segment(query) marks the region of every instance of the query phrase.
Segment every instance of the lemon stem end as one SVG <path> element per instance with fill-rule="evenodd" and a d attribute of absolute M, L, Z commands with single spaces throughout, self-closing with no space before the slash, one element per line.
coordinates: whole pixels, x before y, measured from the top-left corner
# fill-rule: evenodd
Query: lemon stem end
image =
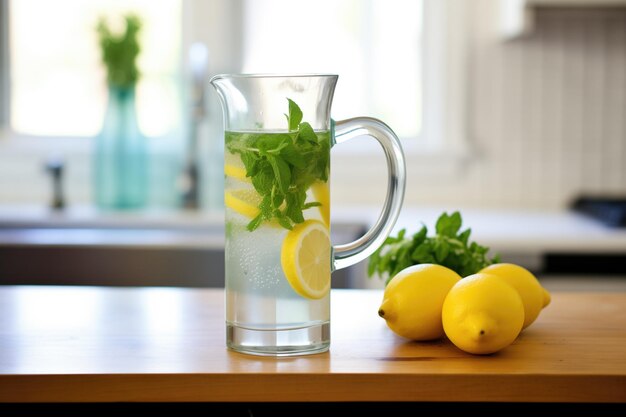
<path fill-rule="evenodd" d="M 542 308 L 544 308 L 550 304 L 551 300 L 551 296 L 549 292 L 544 288 L 543 289 L 543 304 Z"/>
<path fill-rule="evenodd" d="M 378 311 L 378 315 L 382 318 L 387 321 L 391 320 L 395 320 L 395 311 L 394 304 L 395 304 L 392 300 L 388 299 L 385 299 L 380 306 Z"/>
<path fill-rule="evenodd" d="M 486 338 L 495 331 L 497 327 L 495 322 L 489 317 L 483 314 L 476 314 L 467 318 L 464 324 L 468 335 L 470 337 L 477 342 Z"/>

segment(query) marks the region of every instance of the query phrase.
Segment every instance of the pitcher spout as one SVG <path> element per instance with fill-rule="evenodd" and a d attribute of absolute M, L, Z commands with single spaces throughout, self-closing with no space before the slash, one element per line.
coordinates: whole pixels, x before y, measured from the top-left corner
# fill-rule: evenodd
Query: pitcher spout
<path fill-rule="evenodd" d="M 226 87 L 225 89 L 229 76 L 226 74 L 219 74 L 212 77 L 209 82 L 215 89 L 220 96 L 221 98 L 226 92 Z"/>
<path fill-rule="evenodd" d="M 225 128 L 229 129 L 231 125 L 236 124 L 238 120 L 240 120 L 242 115 L 248 114 L 250 110 L 248 105 L 248 101 L 238 85 L 233 82 L 233 76 L 222 73 L 211 78 L 210 83 L 215 89 L 219 97 L 223 112 Z"/>
<path fill-rule="evenodd" d="M 224 118 L 224 126 L 226 130 L 256 130 L 260 129 L 285 130 L 285 107 L 289 100 L 296 102 L 305 114 L 309 115 L 311 126 L 317 130 L 329 130 L 330 112 L 334 91 L 338 76 L 330 74 L 296 74 L 292 75 L 274 74 L 220 74 L 211 78 L 210 83 L 217 91 L 222 107 Z"/>

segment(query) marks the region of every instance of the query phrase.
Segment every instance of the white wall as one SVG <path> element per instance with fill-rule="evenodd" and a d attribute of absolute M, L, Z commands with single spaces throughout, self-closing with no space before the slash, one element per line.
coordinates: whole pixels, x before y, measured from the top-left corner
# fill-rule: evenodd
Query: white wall
<path fill-rule="evenodd" d="M 599 11 L 563 10 L 544 10 L 539 12 L 535 32 L 528 38 L 502 42 L 498 32 L 498 2 L 494 0 L 475 0 L 473 4 L 470 54 L 468 107 L 469 137 L 476 155 L 454 179 L 425 178 L 409 188 L 407 198 L 409 202 L 454 205 L 535 207 L 563 207 L 577 194 L 583 192 L 626 192 L 626 9 Z"/>

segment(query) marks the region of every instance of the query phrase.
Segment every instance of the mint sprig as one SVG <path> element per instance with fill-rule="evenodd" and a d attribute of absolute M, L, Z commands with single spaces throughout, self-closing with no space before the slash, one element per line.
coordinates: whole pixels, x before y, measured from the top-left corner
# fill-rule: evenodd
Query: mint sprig
<path fill-rule="evenodd" d="M 298 105 L 288 98 L 288 111 L 286 115 L 289 132 L 285 133 L 241 132 L 226 132 L 226 147 L 230 153 L 239 155 L 246 170 L 246 176 L 250 178 L 255 189 L 260 196 L 259 213 L 247 226 L 248 231 L 253 231 L 265 222 L 275 221 L 286 229 L 292 229 L 295 224 L 304 222 L 303 211 L 312 207 L 321 206 L 320 202 L 306 202 L 307 190 L 316 181 L 327 182 L 329 173 L 330 137 L 329 132 L 315 132 L 309 123 L 302 122 L 303 114 Z"/>
<path fill-rule="evenodd" d="M 436 236 L 427 237 L 428 231 L 425 225 L 411 237 L 406 237 L 406 229 L 402 229 L 396 237 L 389 237 L 383 244 L 370 258 L 368 268 L 368 275 L 372 276 L 376 273 L 382 277 L 386 276 L 386 284 L 400 271 L 410 266 L 425 263 L 431 263 L 445 266 L 457 272 L 460 276 L 464 277 L 475 273 L 489 265 L 500 262 L 499 255 L 489 258 L 488 256 L 489 248 L 469 241 L 471 232 L 470 228 L 460 232 L 462 224 L 461 214 L 457 211 L 450 215 L 444 212 L 436 222 Z"/>
<path fill-rule="evenodd" d="M 140 18 L 132 14 L 124 17 L 126 25 L 125 31 L 121 34 L 116 34 L 112 32 L 106 20 L 102 16 L 99 20 L 97 29 L 102 56 L 102 60 L 106 67 L 107 71 L 107 81 L 112 86 L 123 88 L 128 88 L 134 86 L 137 82 L 139 78 L 139 72 L 136 61 L 141 49 L 139 44 L 138 35 L 142 25 Z"/>
<path fill-rule="evenodd" d="M 293 101 L 291 99 L 287 99 L 289 104 L 289 114 L 284 116 L 287 118 L 289 131 L 293 131 L 297 130 L 303 118 L 303 114 L 301 110 L 297 104 Z"/>

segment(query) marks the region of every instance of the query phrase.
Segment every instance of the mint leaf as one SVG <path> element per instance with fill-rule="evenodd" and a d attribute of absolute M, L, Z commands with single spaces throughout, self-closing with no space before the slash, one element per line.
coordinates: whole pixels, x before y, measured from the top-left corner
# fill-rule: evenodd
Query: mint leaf
<path fill-rule="evenodd" d="M 259 163 L 258 165 L 259 158 L 254 152 L 248 152 L 241 155 L 242 162 L 243 162 L 246 169 L 246 173 L 247 177 L 254 177 L 259 171 Z"/>
<path fill-rule="evenodd" d="M 299 130 L 297 140 L 304 140 L 317 145 L 318 140 L 317 136 L 314 131 L 310 124 L 305 122 L 299 124 Z"/>
<path fill-rule="evenodd" d="M 412 260 L 417 264 L 426 263 L 434 263 L 435 261 L 433 254 L 434 250 L 434 246 L 430 241 L 424 243 L 416 248 L 413 252 L 411 256 Z"/>
<path fill-rule="evenodd" d="M 462 222 L 461 217 L 458 211 L 450 215 L 443 213 L 439 218 L 436 224 L 436 231 L 438 235 L 450 236 L 451 237 L 456 236 L 461 226 Z"/>
<path fill-rule="evenodd" d="M 323 182 L 327 182 L 329 177 L 330 163 L 330 140 L 326 141 L 319 141 L 318 143 L 320 149 L 318 153 L 318 157 L 316 163 L 316 169 L 320 174 L 319 179 L 323 181 Z"/>
<path fill-rule="evenodd" d="M 302 214 L 303 209 L 301 204 L 299 195 L 296 193 L 289 193 L 286 198 L 287 205 L 286 210 L 286 215 L 295 223 L 300 223 L 304 221 L 303 212 Z"/>
<path fill-rule="evenodd" d="M 392 273 L 394 276 L 402 270 L 412 265 L 411 255 L 410 250 L 411 252 L 411 245 L 409 240 L 400 245 L 397 251 L 396 256 L 396 264 Z"/>
<path fill-rule="evenodd" d="M 423 225 L 419 232 L 416 233 L 413 237 L 413 244 L 414 246 L 418 246 L 422 244 L 425 240 L 427 235 L 427 227 Z M 402 239 L 404 235 L 404 233 L 403 232 Z M 402 231 L 405 232 L 405 229 Z"/>
<path fill-rule="evenodd" d="M 283 193 L 286 193 L 288 189 L 291 182 L 291 172 L 287 162 L 280 158 L 272 156 L 268 156 L 268 160 L 273 170 L 276 182 Z"/>
<path fill-rule="evenodd" d="M 263 220 L 263 216 L 261 213 L 255 217 L 246 227 L 248 231 L 253 231 L 259 227 Z"/>
<path fill-rule="evenodd" d="M 378 266 L 380 262 L 380 257 L 379 255 L 378 257 L 376 253 L 370 257 L 367 271 L 368 277 L 370 277 L 378 270 Z"/>
<path fill-rule="evenodd" d="M 435 245 L 435 258 L 436 262 L 440 264 L 444 262 L 450 251 L 449 246 L 445 240 L 439 240 Z"/>
<path fill-rule="evenodd" d="M 464 245 L 467 245 L 471 232 L 471 228 L 468 228 L 458 236 L 458 240 Z"/>
<path fill-rule="evenodd" d="M 274 184 L 272 189 L 271 196 L 271 207 L 280 207 L 283 202 L 284 200 L 285 202 L 285 196 L 282 192 L 278 190 L 276 185 Z"/>
<path fill-rule="evenodd" d="M 470 241 L 471 228 L 459 233 L 462 225 L 462 219 L 459 211 L 451 214 L 443 213 L 436 222 L 436 235 L 429 237 L 426 226 L 422 226 L 420 230 L 411 236 L 406 236 L 406 230 L 402 229 L 396 237 L 391 236 L 386 239 L 384 243 L 370 258 L 367 275 L 371 276 L 376 273 L 382 277 L 386 277 L 386 283 L 400 271 L 408 266 L 425 263 L 433 263 L 445 266 L 455 271 L 463 277 L 473 274 L 491 264 L 500 262 L 499 254 L 489 259 L 488 254 L 489 248 Z"/>
<path fill-rule="evenodd" d="M 283 227 L 287 229 L 291 230 L 293 227 L 291 223 L 287 217 L 279 215 L 277 218 L 279 224 Z"/>
<path fill-rule="evenodd" d="M 273 217 L 273 213 L 274 211 L 272 201 L 272 197 L 271 193 L 264 195 L 264 196 L 259 206 L 259 208 L 264 219 L 269 219 Z"/>
<path fill-rule="evenodd" d="M 247 229 L 253 231 L 265 222 L 276 222 L 285 228 L 290 229 L 296 224 L 304 221 L 303 211 L 312 207 L 317 207 L 321 203 L 314 201 L 306 201 L 307 191 L 313 183 L 318 181 L 327 182 L 329 174 L 330 154 L 330 132 L 315 132 L 310 124 L 302 121 L 303 116 L 298 104 L 287 98 L 289 106 L 287 118 L 289 133 L 251 132 L 226 132 L 225 142 L 228 153 L 239 156 L 246 170 L 246 176 L 250 178 L 255 190 L 261 198 L 259 206 L 260 214 L 250 221 Z"/>
<path fill-rule="evenodd" d="M 262 196 L 266 194 L 271 193 L 274 182 L 274 174 L 272 166 L 268 164 L 264 163 L 259 163 L 259 168 L 256 173 L 252 177 L 252 182 L 255 189 Z"/>
<path fill-rule="evenodd" d="M 258 147 L 260 155 L 278 155 L 282 149 L 288 146 L 291 141 L 291 137 L 286 134 L 261 134 L 258 138 L 256 143 Z"/>
<path fill-rule="evenodd" d="M 280 155 L 284 160 L 295 167 L 302 169 L 306 167 L 307 163 L 306 158 L 304 154 L 298 150 L 294 144 L 289 144 L 281 150 Z"/>
<path fill-rule="evenodd" d="M 288 98 L 289 108 L 289 113 L 287 118 L 288 120 L 288 127 L 289 131 L 294 131 L 298 129 L 298 127 L 302 120 L 303 114 L 299 106 L 292 100 Z"/>

